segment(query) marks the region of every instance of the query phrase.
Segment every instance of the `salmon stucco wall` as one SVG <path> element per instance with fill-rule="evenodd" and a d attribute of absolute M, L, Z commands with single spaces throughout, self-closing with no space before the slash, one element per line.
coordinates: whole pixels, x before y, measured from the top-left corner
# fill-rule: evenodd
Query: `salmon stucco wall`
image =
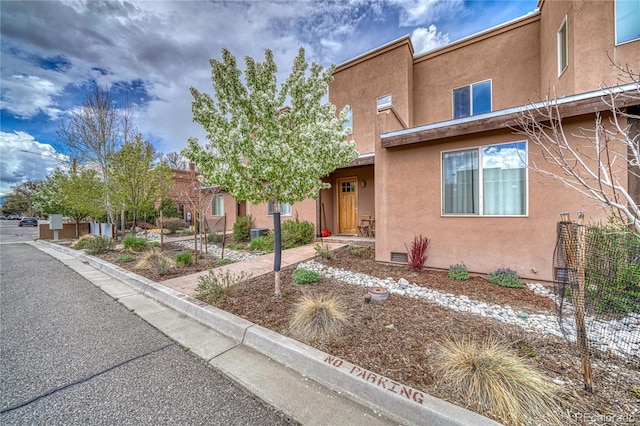
<path fill-rule="evenodd" d="M 405 253 L 416 235 L 422 235 L 431 239 L 426 266 L 447 269 L 450 265 L 463 261 L 471 271 L 486 273 L 501 267 L 512 267 L 524 278 L 545 281 L 552 281 L 552 260 L 556 237 L 556 225 L 562 211 L 570 211 L 575 219 L 577 210 L 585 211 L 588 222 L 593 223 L 605 220 L 609 213 L 602 205 L 581 195 L 558 181 L 528 170 L 528 215 L 520 217 L 442 216 L 441 185 L 442 180 L 441 156 L 444 151 L 521 141 L 526 139 L 509 131 L 496 131 L 470 136 L 450 138 L 436 143 L 426 143 L 381 150 L 378 160 L 376 194 L 380 220 L 376 225 L 376 260 L 390 262 L 392 252 Z M 558 171 L 541 160 L 539 147 L 528 141 L 529 164 L 536 163 L 540 168 Z M 566 121 L 566 129 L 569 133 L 578 131 L 580 127 L 593 126 L 593 116 Z M 621 169 L 618 176 L 623 184 L 626 175 Z"/>

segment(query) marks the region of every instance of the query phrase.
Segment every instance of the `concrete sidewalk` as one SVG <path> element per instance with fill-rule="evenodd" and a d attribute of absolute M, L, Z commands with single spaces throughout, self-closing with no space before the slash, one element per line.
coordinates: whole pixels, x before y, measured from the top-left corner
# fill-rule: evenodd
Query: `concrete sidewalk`
<path fill-rule="evenodd" d="M 252 278 L 267 274 L 273 271 L 274 259 L 274 253 L 270 253 L 252 259 L 221 266 L 216 268 L 216 272 L 226 273 L 228 271 L 233 274 L 237 275 L 243 272 L 250 273 Z M 190 296 L 195 296 L 195 290 L 198 284 L 199 277 L 208 274 L 208 270 L 194 274 L 161 281 L 158 283 Z M 302 246 L 285 250 L 282 253 L 281 264 L 282 268 L 299 263 L 306 260 L 312 259 L 316 255 L 314 247 L 314 243 Z M 328 249 L 335 250 L 346 245 L 342 243 L 333 243 L 329 244 L 324 244 L 330 248 Z"/>
<path fill-rule="evenodd" d="M 269 404 L 279 409 L 302 425 L 341 425 L 368 426 L 397 424 L 454 426 L 475 425 L 480 426 L 499 425 L 494 421 L 377 374 L 199 301 L 182 292 L 139 276 L 119 267 L 60 245 L 35 240 L 32 245 L 64 263 L 155 327 Z M 244 269 L 252 268 L 255 274 L 271 272 L 273 256 L 266 256 L 226 266 Z M 284 251 L 287 264 L 295 263 L 315 255 L 312 246 Z M 185 287 L 194 288 L 197 283 L 195 279 Z"/>

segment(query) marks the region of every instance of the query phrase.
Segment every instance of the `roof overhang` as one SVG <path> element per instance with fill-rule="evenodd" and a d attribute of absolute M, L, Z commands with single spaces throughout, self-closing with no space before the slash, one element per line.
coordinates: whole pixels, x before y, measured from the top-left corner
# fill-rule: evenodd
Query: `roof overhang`
<path fill-rule="evenodd" d="M 375 164 L 375 152 L 361 154 L 348 165 L 338 168 L 342 169 L 362 166 L 371 165 Z"/>
<path fill-rule="evenodd" d="M 517 127 L 518 121 L 526 114 L 537 120 L 545 121 L 544 111 L 550 106 L 554 108 L 554 114 L 564 118 L 568 118 L 607 110 L 611 110 L 612 97 L 615 97 L 615 107 L 622 108 L 640 104 L 640 83 L 631 83 L 626 85 L 569 96 L 491 112 L 484 114 L 385 133 L 381 135 L 381 144 L 382 148 L 388 148 L 426 142 L 459 136 Z"/>

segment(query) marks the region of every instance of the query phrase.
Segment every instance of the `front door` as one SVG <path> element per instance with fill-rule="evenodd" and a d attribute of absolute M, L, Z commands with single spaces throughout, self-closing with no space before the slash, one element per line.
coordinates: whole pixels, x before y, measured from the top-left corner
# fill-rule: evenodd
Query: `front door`
<path fill-rule="evenodd" d="M 355 177 L 337 179 L 338 197 L 338 233 L 353 234 L 357 234 L 357 178 Z"/>

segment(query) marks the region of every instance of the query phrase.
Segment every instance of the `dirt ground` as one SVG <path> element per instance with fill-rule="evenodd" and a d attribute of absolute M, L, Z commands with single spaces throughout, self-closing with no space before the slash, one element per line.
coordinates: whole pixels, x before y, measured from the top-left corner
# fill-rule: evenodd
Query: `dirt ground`
<path fill-rule="evenodd" d="M 562 384 L 564 395 L 562 401 L 567 424 L 613 424 L 640 424 L 640 396 L 634 389 L 640 386 L 640 373 L 635 362 L 611 357 L 592 359 L 596 393 L 590 394 L 584 390 L 579 358 L 563 338 L 527 332 L 514 325 L 507 325 L 496 320 L 450 310 L 431 303 L 393 294 L 384 302 L 365 303 L 366 288 L 323 277 L 317 284 L 298 285 L 293 282 L 292 269 L 284 269 L 281 274 L 282 298 L 273 297 L 273 274 L 253 279 L 230 293 L 218 307 L 284 335 L 296 338 L 289 330 L 289 321 L 297 303 L 304 294 L 331 294 L 341 301 L 350 319 L 337 336 L 313 341 L 302 341 L 316 348 L 421 391 L 461 406 L 465 406 L 463 390 L 447 389 L 438 379 L 431 362 L 441 342 L 452 336 L 480 339 L 489 336 L 496 337 L 549 378 Z M 527 289 L 507 289 L 492 284 L 482 277 L 473 277 L 467 281 L 452 281 L 445 271 L 425 270 L 419 273 L 406 266 L 375 263 L 373 249 L 343 249 L 336 252 L 332 260 L 316 259 L 331 266 L 384 278 L 405 278 L 410 282 L 439 291 L 460 295 L 491 304 L 510 305 L 514 310 L 532 313 L 555 314 L 555 304 L 549 298 L 537 295 Z M 204 270 L 215 261 L 210 255 L 198 264 L 188 268 L 176 268 L 164 279 Z M 155 280 L 161 278 L 151 273 L 135 270 L 139 274 Z M 170 255 L 183 249 L 169 245 L 165 252 Z M 111 261 L 119 254 L 113 252 L 98 257 Z M 132 262 L 118 266 L 134 270 Z M 491 412 L 480 413 L 495 418 Z"/>

